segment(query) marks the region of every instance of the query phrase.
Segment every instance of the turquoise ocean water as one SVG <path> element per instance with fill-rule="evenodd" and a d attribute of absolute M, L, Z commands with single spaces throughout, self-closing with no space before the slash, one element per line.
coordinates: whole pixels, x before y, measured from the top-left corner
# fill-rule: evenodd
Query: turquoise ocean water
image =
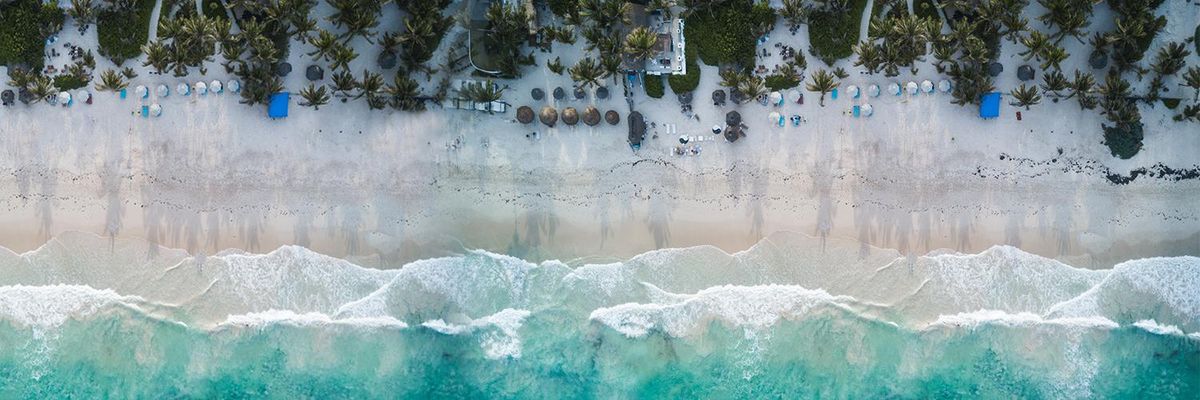
<path fill-rule="evenodd" d="M 977 254 L 937 254 L 907 258 L 886 250 L 822 244 L 799 235 L 777 234 L 749 250 L 731 255 L 709 247 L 660 250 L 612 264 L 534 263 L 481 251 L 412 263 L 398 270 L 373 270 L 290 246 L 264 255 L 228 253 L 201 258 L 135 243 L 113 243 L 78 233 L 59 238 L 33 253 L 0 255 L 0 398 L 974 398 L 1197 398 L 1200 385 L 1200 257 L 1140 259 L 1098 271 L 1079 269 L 1003 246 Z"/>

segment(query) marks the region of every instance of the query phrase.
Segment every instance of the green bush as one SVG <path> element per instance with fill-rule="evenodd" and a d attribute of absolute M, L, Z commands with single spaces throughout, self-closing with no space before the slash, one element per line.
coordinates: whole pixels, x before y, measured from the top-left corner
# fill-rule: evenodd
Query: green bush
<path fill-rule="evenodd" d="M 778 91 L 797 87 L 800 83 L 799 79 L 782 75 L 774 74 L 776 75 L 770 75 L 765 78 L 765 86 L 772 91 Z"/>
<path fill-rule="evenodd" d="M 827 64 L 846 58 L 853 54 L 853 45 L 859 41 L 858 35 L 861 18 L 865 9 L 867 0 L 851 0 L 850 9 L 845 12 L 834 12 L 826 10 L 818 10 L 813 12 L 810 17 L 809 33 L 813 53 Z"/>
<path fill-rule="evenodd" d="M 221 20 L 226 20 L 229 18 L 224 3 L 220 0 L 205 0 L 203 3 L 203 7 L 204 15 L 212 19 Z"/>
<path fill-rule="evenodd" d="M 652 98 L 662 98 L 664 95 L 664 88 L 662 76 L 650 75 L 645 75 L 645 90 L 647 95 Z"/>
<path fill-rule="evenodd" d="M 84 87 L 89 83 L 88 81 L 72 74 L 62 74 L 53 78 L 54 87 L 58 88 L 61 91 L 68 91 Z"/>
<path fill-rule="evenodd" d="M 141 53 L 141 46 L 147 42 L 148 38 L 149 21 L 155 1 L 151 0 L 136 0 L 135 8 L 132 12 L 112 9 L 107 9 L 100 12 L 97 18 L 97 29 L 100 54 L 108 58 L 118 65 L 122 64 L 126 60 L 138 57 Z"/>
<path fill-rule="evenodd" d="M 941 19 L 938 12 L 936 3 L 932 0 L 914 0 L 913 7 L 914 14 L 919 17 L 929 18 L 940 23 Z"/>
<path fill-rule="evenodd" d="M 687 46 L 685 50 L 685 54 L 687 73 L 684 75 L 671 75 L 668 79 L 672 91 L 677 94 L 694 91 L 699 84 L 701 72 L 697 59 L 697 49 L 693 46 Z"/>
<path fill-rule="evenodd" d="M 17 0 L 0 6 L 0 65 L 24 64 L 34 71 L 40 71 L 44 64 L 44 45 L 48 34 L 60 29 L 65 17 L 61 9 L 56 6 L 57 2 L 53 2 L 43 5 L 39 0 Z"/>
<path fill-rule="evenodd" d="M 1176 98 L 1162 98 L 1161 101 L 1167 109 L 1176 109 L 1180 103 L 1180 99 Z"/>
<path fill-rule="evenodd" d="M 685 20 L 685 33 L 688 48 L 697 47 L 699 59 L 709 65 L 718 65 L 736 63 L 747 68 L 755 65 L 755 48 L 758 35 L 756 27 L 775 22 L 776 16 L 770 8 L 755 7 L 750 0 L 731 0 L 692 12 Z"/>
<path fill-rule="evenodd" d="M 1129 159 L 1138 153 L 1142 147 L 1143 131 L 1143 126 L 1140 122 L 1135 124 L 1126 124 L 1110 126 L 1101 124 L 1104 131 L 1104 143 L 1110 150 L 1113 156 L 1123 159 Z"/>

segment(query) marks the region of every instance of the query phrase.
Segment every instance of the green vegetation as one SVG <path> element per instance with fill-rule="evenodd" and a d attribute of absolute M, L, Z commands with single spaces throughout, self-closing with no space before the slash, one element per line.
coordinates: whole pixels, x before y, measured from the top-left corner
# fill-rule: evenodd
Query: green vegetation
<path fill-rule="evenodd" d="M 699 84 L 701 72 L 697 59 L 698 52 L 695 46 L 690 45 L 686 47 L 685 54 L 687 73 L 684 75 L 671 75 L 668 79 L 673 92 L 678 93 L 683 93 L 693 91 Z"/>
<path fill-rule="evenodd" d="M 203 5 L 203 14 L 211 19 L 227 20 L 229 18 L 224 3 L 220 0 L 204 0 Z"/>
<path fill-rule="evenodd" d="M 0 6 L 0 64 L 8 65 L 19 64 L 25 65 L 36 71 L 41 71 L 44 62 L 43 57 L 45 38 L 61 29 L 65 17 L 63 11 L 57 7 L 55 1 L 44 5 L 38 0 L 17 0 Z"/>
<path fill-rule="evenodd" d="M 836 61 L 850 56 L 853 52 L 853 47 L 859 40 L 858 34 L 861 18 L 866 6 L 867 0 L 848 0 L 844 2 L 829 2 L 833 5 L 818 9 L 811 14 L 809 30 L 810 39 L 812 46 L 811 52 L 827 64 L 831 64 Z"/>
<path fill-rule="evenodd" d="M 765 82 L 767 88 L 773 91 L 778 91 L 796 87 L 800 84 L 800 80 L 796 77 L 779 74 L 775 74 L 766 77 Z"/>
<path fill-rule="evenodd" d="M 120 65 L 126 60 L 138 57 L 141 53 L 141 47 L 147 40 L 151 14 L 155 0 L 134 0 L 127 2 L 119 2 L 115 5 L 101 10 L 97 18 L 97 29 L 100 54 L 112 60 L 115 64 Z"/>
<path fill-rule="evenodd" d="M 936 3 L 932 0 L 914 0 L 913 9 L 914 14 L 919 17 L 933 19 L 940 26 L 941 22 L 941 18 L 938 12 Z"/>
<path fill-rule="evenodd" d="M 67 91 L 85 87 L 90 81 L 74 74 L 62 74 L 53 78 L 54 87 L 61 91 Z"/>
<path fill-rule="evenodd" d="M 1101 124 L 1104 131 L 1104 144 L 1108 147 L 1113 156 L 1123 159 L 1128 159 L 1137 154 L 1142 146 L 1143 132 L 1143 126 L 1140 122 L 1135 124 L 1119 124 L 1111 126 Z"/>
<path fill-rule="evenodd" d="M 664 95 L 664 88 L 662 76 L 648 75 L 645 78 L 645 90 L 647 95 L 652 98 L 662 98 Z"/>
<path fill-rule="evenodd" d="M 685 33 L 688 40 L 687 48 L 697 47 L 699 59 L 709 65 L 718 65 L 735 63 L 747 68 L 755 65 L 755 45 L 757 38 L 772 28 L 777 17 L 771 9 L 763 3 L 754 4 L 749 0 L 731 0 L 695 10 L 686 18 Z"/>
<path fill-rule="evenodd" d="M 1180 105 L 1181 100 L 1177 98 L 1162 98 L 1161 101 L 1167 109 L 1175 109 Z"/>

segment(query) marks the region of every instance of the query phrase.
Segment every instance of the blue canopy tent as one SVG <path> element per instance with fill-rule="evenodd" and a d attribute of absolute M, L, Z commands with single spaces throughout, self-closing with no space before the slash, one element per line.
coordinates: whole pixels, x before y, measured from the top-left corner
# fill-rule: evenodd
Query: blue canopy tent
<path fill-rule="evenodd" d="M 290 96 L 290 92 L 279 92 L 271 95 L 268 107 L 268 116 L 272 119 L 286 118 L 288 115 L 288 105 Z"/>
<path fill-rule="evenodd" d="M 984 119 L 998 118 L 999 114 L 999 110 L 1001 101 L 1001 93 L 997 92 L 993 92 L 983 95 L 979 108 L 979 116 Z"/>

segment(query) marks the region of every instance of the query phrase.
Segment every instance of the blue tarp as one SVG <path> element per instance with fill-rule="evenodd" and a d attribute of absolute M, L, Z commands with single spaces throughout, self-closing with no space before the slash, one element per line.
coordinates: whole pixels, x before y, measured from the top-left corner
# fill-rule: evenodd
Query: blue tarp
<path fill-rule="evenodd" d="M 986 119 L 995 118 L 999 116 L 999 111 L 1001 100 L 1001 93 L 997 92 L 991 92 L 982 96 L 982 100 L 979 109 L 979 117 Z"/>
<path fill-rule="evenodd" d="M 290 96 L 290 92 L 279 92 L 271 95 L 268 108 L 268 116 L 273 119 L 280 118 L 286 118 L 288 115 L 288 105 Z"/>

